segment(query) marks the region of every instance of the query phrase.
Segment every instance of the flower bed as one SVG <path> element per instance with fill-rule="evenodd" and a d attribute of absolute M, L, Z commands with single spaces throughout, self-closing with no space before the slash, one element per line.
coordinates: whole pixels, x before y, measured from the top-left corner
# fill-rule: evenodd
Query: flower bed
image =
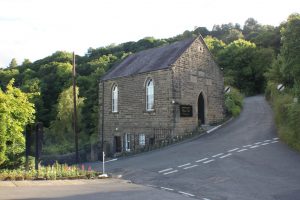
<path fill-rule="evenodd" d="M 102 174 L 101 173 L 93 170 L 89 166 L 86 170 L 83 164 L 81 167 L 75 166 L 77 165 L 69 166 L 66 164 L 60 164 L 56 162 L 55 164 L 47 166 L 40 166 L 39 169 L 40 170 L 30 169 L 27 171 L 24 169 L 19 169 L 7 170 L 9 169 L 0 170 L 0 180 L 3 181 L 7 181 L 30 180 L 56 180 L 77 179 L 91 179 L 98 178 L 98 176 Z"/>

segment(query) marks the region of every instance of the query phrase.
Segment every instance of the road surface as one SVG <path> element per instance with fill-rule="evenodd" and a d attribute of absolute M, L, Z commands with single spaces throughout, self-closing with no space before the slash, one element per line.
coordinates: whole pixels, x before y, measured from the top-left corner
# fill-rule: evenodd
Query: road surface
<path fill-rule="evenodd" d="M 205 135 L 195 140 L 136 156 L 106 163 L 107 170 L 115 175 L 120 175 L 125 179 L 130 180 L 135 183 L 179 194 L 192 198 L 207 200 L 293 200 L 300 199 L 300 154 L 292 150 L 283 143 L 277 137 L 271 108 L 265 100 L 263 96 L 253 96 L 245 99 L 244 108 L 240 116 L 216 131 Z M 94 163 L 93 167 L 100 167 L 101 163 Z"/>

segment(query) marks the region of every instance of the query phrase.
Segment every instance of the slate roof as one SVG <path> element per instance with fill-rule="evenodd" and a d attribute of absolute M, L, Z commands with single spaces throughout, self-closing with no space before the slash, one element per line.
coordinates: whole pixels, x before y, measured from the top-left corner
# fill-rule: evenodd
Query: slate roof
<path fill-rule="evenodd" d="M 171 64 L 173 64 L 186 49 L 191 45 L 195 38 L 190 38 L 185 40 L 184 40 L 160 47 L 150 49 L 139 52 L 131 55 L 126 58 L 119 64 L 111 68 L 100 80 L 106 80 L 138 74 L 140 73 L 154 71 L 169 68 Z"/>

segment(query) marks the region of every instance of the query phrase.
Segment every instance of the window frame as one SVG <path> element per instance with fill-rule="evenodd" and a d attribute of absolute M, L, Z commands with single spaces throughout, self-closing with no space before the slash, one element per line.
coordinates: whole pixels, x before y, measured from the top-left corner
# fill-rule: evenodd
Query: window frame
<path fill-rule="evenodd" d="M 145 146 L 146 142 L 146 137 L 144 133 L 140 133 L 139 136 L 139 145 L 141 146 Z"/>
<path fill-rule="evenodd" d="M 117 113 L 118 111 L 118 106 L 119 92 L 118 85 L 116 84 L 114 84 L 112 88 L 112 90 L 111 95 L 112 95 L 111 99 L 112 105 L 112 113 Z"/>
<path fill-rule="evenodd" d="M 154 98 L 155 100 L 154 95 L 154 82 L 153 78 L 148 78 L 146 82 L 146 111 L 154 111 Z M 151 81 L 152 89 L 152 93 L 153 94 L 149 94 L 149 90 L 150 86 L 149 84 Z M 151 96 L 152 95 L 152 107 L 151 104 L 148 102 L 150 102 L 149 99 Z"/>

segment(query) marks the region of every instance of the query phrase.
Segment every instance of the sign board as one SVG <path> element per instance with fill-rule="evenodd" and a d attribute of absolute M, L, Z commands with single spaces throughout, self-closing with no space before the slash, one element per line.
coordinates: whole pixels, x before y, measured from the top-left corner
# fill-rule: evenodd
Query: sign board
<path fill-rule="evenodd" d="M 180 105 L 180 116 L 183 117 L 192 117 L 193 115 L 193 107 L 190 105 Z"/>

